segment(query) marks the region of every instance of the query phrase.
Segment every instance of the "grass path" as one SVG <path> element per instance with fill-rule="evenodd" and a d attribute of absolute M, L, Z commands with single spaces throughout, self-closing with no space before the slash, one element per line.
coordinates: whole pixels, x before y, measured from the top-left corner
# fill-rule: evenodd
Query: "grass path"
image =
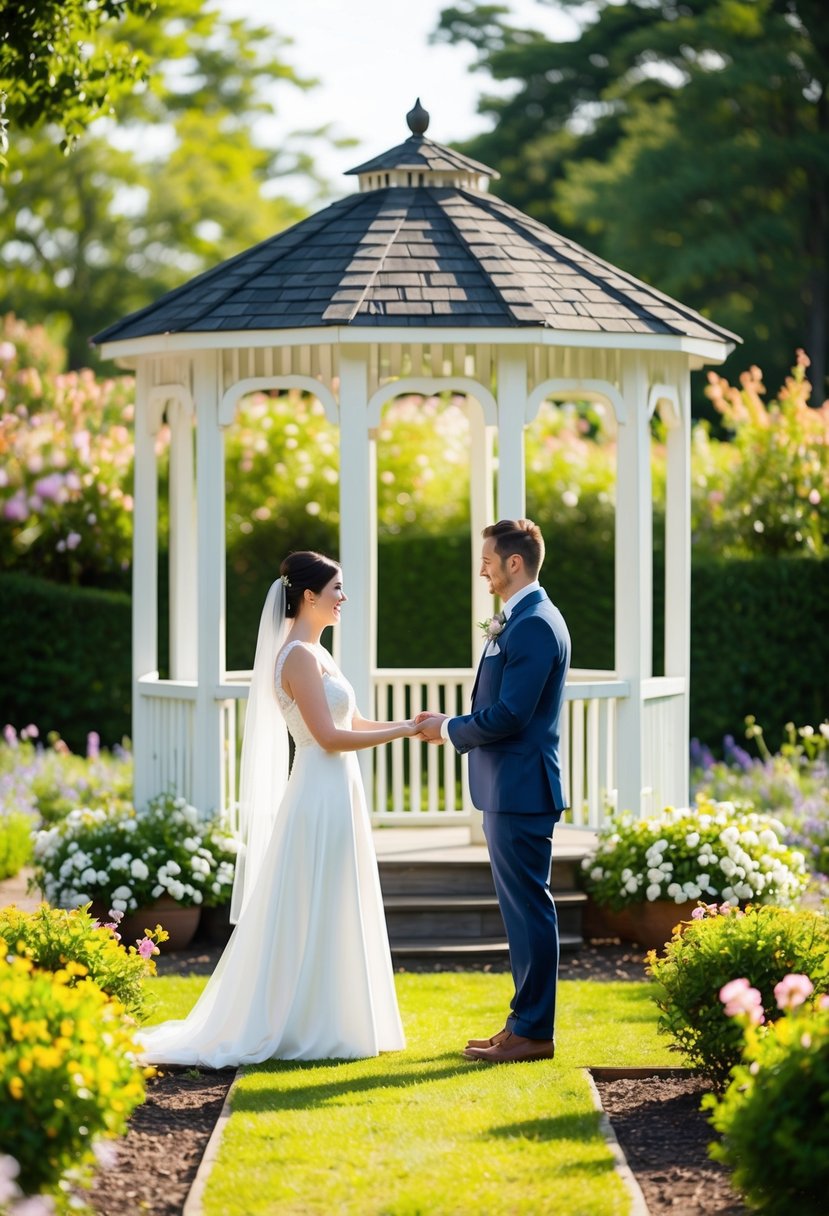
<path fill-rule="evenodd" d="M 494 1216 L 554 1213 L 558 1216 L 625 1216 L 629 1204 L 601 1135 L 582 1068 L 589 1065 L 659 1065 L 679 1062 L 656 1032 L 655 1012 L 646 984 L 565 982 L 560 985 L 557 1060 L 494 1068 L 464 1060 L 458 1052 L 470 1034 L 487 1034 L 500 1025 L 512 989 L 508 975 L 444 973 L 395 977 L 408 1044 L 406 1051 L 357 1062 L 272 1063 L 247 1070 L 234 1091 L 233 1110 L 205 1194 L 205 1216 Z M 155 980 L 159 1006 L 152 1020 L 183 1014 L 206 982 L 193 977 Z"/>

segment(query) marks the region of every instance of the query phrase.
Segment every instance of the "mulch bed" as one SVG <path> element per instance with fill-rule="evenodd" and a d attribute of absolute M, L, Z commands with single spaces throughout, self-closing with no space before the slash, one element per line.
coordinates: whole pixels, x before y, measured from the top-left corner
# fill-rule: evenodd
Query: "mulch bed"
<path fill-rule="evenodd" d="M 683 1216 L 743 1216 L 747 1210 L 730 1184 L 728 1169 L 707 1157 L 707 1145 L 716 1135 L 699 1109 L 701 1097 L 709 1088 L 702 1079 L 693 1077 L 654 1077 L 638 1079 L 595 1080 L 601 1100 L 652 1216 L 667 1213 Z"/>
<path fill-rule="evenodd" d="M 127 1136 L 117 1144 L 117 1158 L 114 1166 L 98 1171 L 92 1190 L 86 1197 L 93 1210 L 101 1216 L 131 1216 L 138 1213 L 150 1213 L 154 1216 L 179 1216 L 234 1075 L 234 1070 L 181 1070 L 166 1068 L 147 1082 L 147 1099 L 132 1116 Z"/>
<path fill-rule="evenodd" d="M 728 1181 L 727 1170 L 709 1160 L 706 1147 L 713 1134 L 698 1106 L 704 1083 L 689 1077 L 596 1081 L 605 1108 L 652 1213 L 686 1216 L 736 1216 L 745 1212 Z M 179 1216 L 234 1074 L 232 1070 L 219 1071 L 165 1068 L 148 1083 L 148 1100 L 134 1113 L 126 1139 L 119 1143 L 116 1165 L 99 1173 L 90 1196 L 91 1207 L 101 1216 L 119 1216 L 146 1211 L 156 1216 Z M 577 956 L 562 955 L 561 979 L 588 979 L 600 982 L 644 979 L 643 951 L 609 942 L 587 944 Z M 222 948 L 197 945 L 191 949 L 159 956 L 158 974 L 211 974 Z M 465 970 L 462 966 L 446 964 L 443 970 Z M 406 970 L 435 970 L 431 967 L 410 967 Z M 505 969 L 498 963 L 492 971 Z"/>

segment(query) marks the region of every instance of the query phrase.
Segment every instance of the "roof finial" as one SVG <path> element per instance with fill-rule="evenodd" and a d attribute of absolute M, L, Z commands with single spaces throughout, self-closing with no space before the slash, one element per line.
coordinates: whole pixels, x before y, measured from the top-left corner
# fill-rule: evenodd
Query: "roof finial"
<path fill-rule="evenodd" d="M 407 123 L 413 135 L 420 136 L 425 133 L 429 125 L 430 115 L 421 104 L 419 96 L 413 108 L 407 113 L 406 117 Z"/>

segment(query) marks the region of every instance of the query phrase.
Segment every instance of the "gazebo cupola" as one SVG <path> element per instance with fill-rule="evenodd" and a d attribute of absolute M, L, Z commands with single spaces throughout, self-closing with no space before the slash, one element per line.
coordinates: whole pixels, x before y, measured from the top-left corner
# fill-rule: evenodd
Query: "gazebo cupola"
<path fill-rule="evenodd" d="M 486 192 L 495 171 L 427 138 L 428 116 L 418 102 L 408 116 L 410 138 L 356 168 L 360 190 L 218 266 L 98 334 L 103 354 L 136 369 L 133 708 L 137 803 L 172 785 L 206 813 L 234 807 L 237 707 L 247 694 L 244 675 L 225 668 L 225 434 L 245 393 L 299 388 L 315 394 L 340 432 L 340 550 L 351 602 L 340 627 L 340 661 L 367 713 L 391 700 L 395 714 L 441 704 L 452 713 L 464 709 L 475 671 L 381 671 L 377 669 L 376 434 L 383 408 L 395 395 L 451 392 L 465 396 L 470 430 L 472 615 L 468 627 L 479 651 L 474 623 L 493 611 L 477 573 L 480 529 L 494 517 L 520 517 L 525 511 L 524 430 L 544 401 L 602 400 L 612 412 L 618 428 L 615 569 L 615 663 L 611 672 L 574 671 L 568 686 L 565 749 L 574 822 L 597 824 L 608 800 L 637 811 L 686 800 L 690 623 L 690 370 L 726 359 L 736 337 Z M 452 750 L 399 741 L 365 764 L 374 816 L 378 821 L 473 821 L 462 765 Z M 652 534 L 650 418 L 657 409 L 667 425 L 666 555 L 664 676 L 652 676 Z M 158 679 L 157 482 L 155 436 L 165 415 L 170 426 L 170 679 Z M 555 566 L 555 536 L 547 536 L 548 565 Z"/>

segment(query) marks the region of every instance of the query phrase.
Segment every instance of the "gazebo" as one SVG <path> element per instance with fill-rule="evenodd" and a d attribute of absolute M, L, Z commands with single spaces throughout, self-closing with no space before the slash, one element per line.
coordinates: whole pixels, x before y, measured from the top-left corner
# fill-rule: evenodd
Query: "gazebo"
<path fill-rule="evenodd" d="M 523 516 L 525 509 L 524 429 L 545 401 L 599 400 L 612 409 L 618 429 L 615 559 L 615 659 L 613 671 L 573 671 L 568 687 L 564 747 L 573 823 L 596 826 L 608 804 L 640 812 L 687 801 L 690 602 L 690 371 L 726 359 L 738 338 L 486 192 L 495 171 L 427 138 L 428 115 L 418 103 L 406 117 L 412 134 L 403 143 L 355 168 L 359 190 L 198 277 L 94 337 L 104 356 L 136 370 L 133 615 L 133 728 L 136 805 L 171 787 L 207 814 L 235 809 L 238 732 L 247 681 L 225 668 L 225 433 L 243 396 L 254 391 L 297 389 L 315 395 L 340 433 L 340 547 L 351 603 L 340 627 L 339 655 L 361 706 L 404 714 L 429 705 L 457 713 L 466 706 L 475 670 L 377 670 L 376 432 L 384 405 L 399 394 L 462 394 L 470 424 L 472 630 L 493 609 L 477 573 L 480 529 L 494 518 Z M 373 815 L 378 822 L 474 822 L 463 767 L 452 750 L 399 741 L 364 763 Z M 652 675 L 652 511 L 649 421 L 658 410 L 667 428 L 666 552 L 664 676 Z M 170 429 L 170 678 L 158 674 L 158 488 L 156 436 L 165 417 Z M 493 444 L 498 454 L 496 496 Z"/>

